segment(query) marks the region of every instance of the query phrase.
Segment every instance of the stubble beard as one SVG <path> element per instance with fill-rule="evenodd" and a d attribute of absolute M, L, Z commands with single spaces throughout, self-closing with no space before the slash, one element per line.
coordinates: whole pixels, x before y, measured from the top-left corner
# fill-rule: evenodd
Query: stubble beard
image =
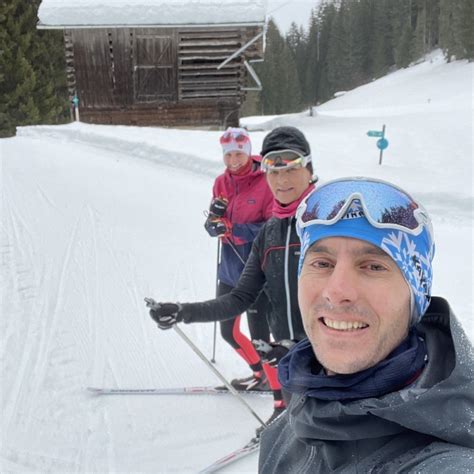
<path fill-rule="evenodd" d="M 376 318 L 371 310 L 354 305 L 340 306 L 335 306 L 327 302 L 317 304 L 310 309 L 310 313 L 309 324 L 305 322 L 304 327 L 309 338 L 314 352 L 317 359 L 326 371 L 333 373 L 349 374 L 359 372 L 371 366 L 372 358 L 370 356 L 368 361 L 366 356 L 362 354 L 362 359 L 347 351 L 347 342 L 342 341 L 331 346 L 336 351 L 342 350 L 347 352 L 347 359 L 342 362 L 335 362 L 331 361 L 331 354 L 325 354 L 318 344 L 316 335 L 318 331 L 317 327 L 320 323 L 320 318 L 324 316 L 330 319 L 334 316 L 348 315 L 361 317 L 361 320 L 370 325 Z"/>
<path fill-rule="evenodd" d="M 326 354 L 321 350 L 316 341 L 317 330 L 317 326 L 321 317 L 327 317 L 345 315 L 360 316 L 363 321 L 370 325 L 374 325 L 378 318 L 370 308 L 362 308 L 356 305 L 340 306 L 335 306 L 327 302 L 317 304 L 310 309 L 309 325 L 304 319 L 304 328 L 309 338 L 314 352 L 317 359 L 326 370 L 334 373 L 347 374 L 357 373 L 374 366 L 389 355 L 407 336 L 409 328 L 409 324 L 397 339 L 392 340 L 393 335 L 397 332 L 397 327 L 400 323 L 397 315 L 393 315 L 391 326 L 385 329 L 373 342 L 373 346 L 369 347 L 360 354 L 351 353 L 350 349 L 348 350 L 346 341 L 341 341 L 340 344 L 333 344 L 332 349 L 347 351 L 347 359 L 337 364 L 332 361 L 330 353 Z"/>

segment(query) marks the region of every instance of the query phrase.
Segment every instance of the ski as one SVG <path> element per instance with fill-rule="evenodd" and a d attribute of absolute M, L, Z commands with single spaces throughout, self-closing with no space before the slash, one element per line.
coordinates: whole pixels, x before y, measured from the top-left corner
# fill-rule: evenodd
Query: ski
<path fill-rule="evenodd" d="M 244 446 L 227 454 L 227 455 L 219 459 L 205 468 L 198 473 L 200 474 L 207 474 L 211 473 L 216 472 L 232 463 L 249 455 L 259 449 L 259 438 L 254 438 Z"/>
<path fill-rule="evenodd" d="M 231 394 L 231 392 L 224 388 L 209 386 L 195 386 L 193 387 L 159 388 L 129 388 L 87 387 L 87 390 L 97 395 L 214 395 Z M 246 395 L 252 395 L 267 396 L 272 395 L 272 391 L 264 391 L 250 390 L 248 391 L 238 391 L 239 394 Z"/>

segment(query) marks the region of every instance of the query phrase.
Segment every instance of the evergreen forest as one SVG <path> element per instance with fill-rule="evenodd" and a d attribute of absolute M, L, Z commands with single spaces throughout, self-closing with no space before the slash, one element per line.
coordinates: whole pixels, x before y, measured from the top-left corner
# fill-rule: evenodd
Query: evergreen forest
<path fill-rule="evenodd" d="M 287 33 L 282 33 L 271 19 L 267 25 L 265 61 L 254 66 L 264 86 L 260 93 L 248 93 L 243 114 L 279 114 L 300 111 L 307 107 L 321 103 L 333 97 L 335 92 L 351 89 L 381 76 L 394 69 L 407 67 L 435 48 L 441 48 L 448 61 L 456 59 L 474 60 L 474 2 L 470 0 L 324 0 L 320 3 L 316 1 L 307 28 L 293 24 Z M 66 83 L 66 72 L 62 31 L 37 30 L 37 11 L 41 0 L 3 0 L 0 4 L 0 138 L 14 135 L 17 126 L 27 125 L 64 123 L 70 120 L 69 101 Z"/>
<path fill-rule="evenodd" d="M 271 19 L 267 28 L 265 58 L 263 63 L 254 65 L 264 89 L 258 94 L 248 94 L 245 113 L 267 115 L 301 111 L 305 108 L 322 103 L 332 98 L 336 92 L 349 90 L 378 78 L 395 69 L 404 68 L 420 59 L 433 49 L 441 48 L 448 61 L 456 59 L 474 60 L 474 2 L 469 0 L 324 0 L 313 10 L 307 29 L 293 24 L 284 35 Z"/>

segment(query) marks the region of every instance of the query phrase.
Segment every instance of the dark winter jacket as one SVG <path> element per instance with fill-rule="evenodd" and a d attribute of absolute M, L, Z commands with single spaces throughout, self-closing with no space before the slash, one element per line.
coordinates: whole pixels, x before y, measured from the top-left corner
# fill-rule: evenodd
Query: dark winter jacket
<path fill-rule="evenodd" d="M 222 243 L 221 261 L 218 274 L 220 281 L 230 286 L 236 285 L 252 247 L 252 243 L 262 226 L 271 216 L 273 201 L 273 196 L 267 184 L 265 175 L 260 169 L 259 162 L 261 157 L 253 156 L 254 167 L 249 173 L 241 176 L 232 174 L 227 170 L 215 179 L 213 190 L 213 198 L 227 198 L 228 204 L 224 217 L 232 224 L 232 232 L 229 240 L 234 246 L 234 250 L 224 239 Z M 239 253 L 240 257 L 236 255 L 235 250 Z"/>
<path fill-rule="evenodd" d="M 286 412 L 262 433 L 259 466 L 259 472 L 263 474 L 284 473 L 384 473 L 388 474 L 403 473 L 474 473 L 474 434 L 473 430 L 474 396 L 474 359 L 472 345 L 444 299 L 435 297 L 417 329 L 425 338 L 429 360 L 421 375 L 412 385 L 381 397 L 346 402 L 324 401 L 309 397 L 294 395 Z M 315 358 L 315 374 L 320 367 Z"/>
<path fill-rule="evenodd" d="M 182 313 L 184 323 L 205 322 L 229 319 L 245 311 L 255 300 L 264 286 L 271 304 L 271 310 L 267 316 L 271 332 L 275 340 L 290 339 L 299 340 L 305 337 L 297 300 L 297 272 L 300 249 L 299 239 L 296 233 L 294 216 L 282 219 L 273 217 L 265 223 L 253 244 L 252 250 L 239 280 L 234 289 L 229 293 L 216 299 L 200 303 L 183 304 Z"/>

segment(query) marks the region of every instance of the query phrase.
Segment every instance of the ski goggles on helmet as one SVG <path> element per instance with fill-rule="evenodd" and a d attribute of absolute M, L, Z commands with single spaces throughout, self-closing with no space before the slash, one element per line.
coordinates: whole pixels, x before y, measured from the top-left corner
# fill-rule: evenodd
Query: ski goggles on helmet
<path fill-rule="evenodd" d="M 351 206 L 354 200 L 359 204 L 354 208 L 353 212 L 365 217 L 373 227 L 384 229 L 397 229 L 416 236 L 426 229 L 432 244 L 433 240 L 433 233 L 431 221 L 427 212 L 423 206 L 402 189 L 390 183 L 368 178 L 354 177 L 341 179 L 329 182 L 317 188 L 300 206 L 297 213 L 298 225 L 300 229 L 316 224 L 329 226 L 344 218 L 351 218 Z"/>
<path fill-rule="evenodd" d="M 269 152 L 262 158 L 261 165 L 261 169 L 265 172 L 269 170 L 276 170 L 288 168 L 304 168 L 311 160 L 311 155 L 304 155 L 296 151 L 287 149 L 288 150 L 278 150 Z"/>
<path fill-rule="evenodd" d="M 235 142 L 239 144 L 242 144 L 250 141 L 249 135 L 243 132 L 239 131 L 227 130 L 220 138 L 220 144 L 223 145 L 228 144 L 232 142 Z"/>

